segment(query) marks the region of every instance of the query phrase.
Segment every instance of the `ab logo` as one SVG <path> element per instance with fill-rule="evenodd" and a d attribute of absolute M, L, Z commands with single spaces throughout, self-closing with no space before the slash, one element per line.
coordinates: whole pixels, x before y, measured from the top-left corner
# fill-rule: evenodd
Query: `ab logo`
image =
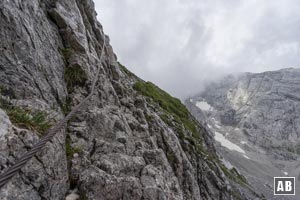
<path fill-rule="evenodd" d="M 295 177 L 274 177 L 274 195 L 295 195 Z"/>

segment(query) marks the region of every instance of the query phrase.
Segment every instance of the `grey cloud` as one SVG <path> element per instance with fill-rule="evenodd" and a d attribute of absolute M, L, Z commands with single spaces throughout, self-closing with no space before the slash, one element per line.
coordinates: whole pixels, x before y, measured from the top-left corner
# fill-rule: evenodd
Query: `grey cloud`
<path fill-rule="evenodd" d="M 296 0 L 230 0 L 226 1 L 212 0 L 207 1 L 201 0 L 153 0 L 149 1 L 143 0 L 95 0 L 96 9 L 98 13 L 98 17 L 103 26 L 106 33 L 110 36 L 112 45 L 120 61 L 135 73 L 145 79 L 153 82 L 177 97 L 183 98 L 200 91 L 204 86 L 226 74 L 245 71 L 258 72 L 288 67 L 298 67 L 300 63 L 299 57 L 300 47 L 299 43 L 300 31 L 300 2 Z"/>

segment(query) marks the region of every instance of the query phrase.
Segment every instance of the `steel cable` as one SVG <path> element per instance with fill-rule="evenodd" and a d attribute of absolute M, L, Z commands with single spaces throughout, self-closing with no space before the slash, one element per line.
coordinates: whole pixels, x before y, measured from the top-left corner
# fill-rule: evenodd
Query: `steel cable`
<path fill-rule="evenodd" d="M 10 167 L 4 172 L 0 175 L 0 188 L 1 188 L 15 175 L 16 175 L 21 168 L 26 165 L 27 162 L 38 152 L 44 147 L 46 143 L 50 141 L 59 130 L 63 127 L 86 102 L 93 95 L 95 88 L 96 83 L 98 80 L 101 66 L 102 58 L 104 53 L 105 43 L 105 37 L 103 33 L 103 43 L 99 60 L 95 57 L 99 62 L 98 68 L 96 74 L 92 83 L 91 89 L 89 95 L 84 98 L 80 103 L 73 107 L 73 109 L 69 112 L 67 116 L 65 117 L 49 130 L 47 134 L 38 141 L 29 151 L 24 154 Z"/>

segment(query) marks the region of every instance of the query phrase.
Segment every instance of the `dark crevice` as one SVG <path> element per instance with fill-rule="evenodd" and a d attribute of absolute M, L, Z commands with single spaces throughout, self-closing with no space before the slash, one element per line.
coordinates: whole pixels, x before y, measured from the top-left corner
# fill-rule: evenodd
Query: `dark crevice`
<path fill-rule="evenodd" d="M 94 138 L 93 141 L 92 150 L 90 152 L 90 157 L 92 157 L 96 150 L 96 141 Z"/>

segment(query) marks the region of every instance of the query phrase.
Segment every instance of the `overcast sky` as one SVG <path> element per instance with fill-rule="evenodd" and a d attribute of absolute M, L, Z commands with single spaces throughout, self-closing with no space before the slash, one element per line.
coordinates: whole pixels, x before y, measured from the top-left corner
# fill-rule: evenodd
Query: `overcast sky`
<path fill-rule="evenodd" d="M 225 74 L 245 71 L 258 72 L 283 68 L 300 66 L 300 39 L 300 0 L 294 0 L 94 0 L 99 20 L 103 26 L 105 33 L 110 36 L 111 43 L 120 62 L 136 74 L 145 80 L 153 82 L 170 93 L 182 99 L 198 92 L 207 84 Z"/>

